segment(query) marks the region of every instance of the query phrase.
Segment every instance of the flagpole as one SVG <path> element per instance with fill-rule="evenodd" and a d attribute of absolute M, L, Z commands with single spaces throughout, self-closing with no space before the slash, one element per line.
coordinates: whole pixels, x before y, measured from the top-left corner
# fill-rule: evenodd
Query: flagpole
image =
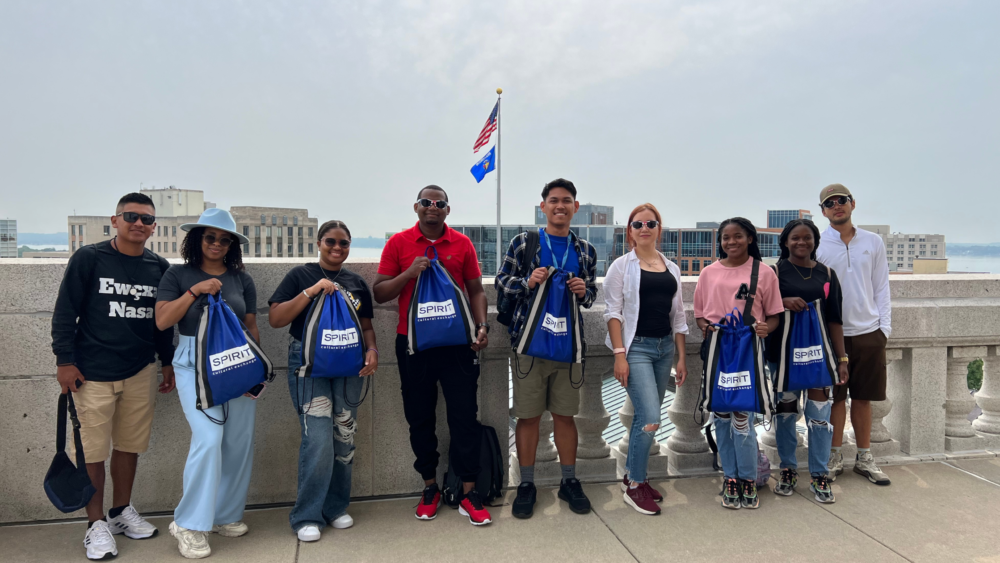
<path fill-rule="evenodd" d="M 496 271 L 499 272 L 503 258 L 502 250 L 501 223 L 501 169 L 500 171 L 501 134 L 500 127 L 501 123 L 500 118 L 500 100 L 502 92 L 502 88 L 497 88 L 496 91 L 498 96 L 497 107 L 497 137 L 495 161 L 497 184 L 497 197 L 496 256 Z"/>

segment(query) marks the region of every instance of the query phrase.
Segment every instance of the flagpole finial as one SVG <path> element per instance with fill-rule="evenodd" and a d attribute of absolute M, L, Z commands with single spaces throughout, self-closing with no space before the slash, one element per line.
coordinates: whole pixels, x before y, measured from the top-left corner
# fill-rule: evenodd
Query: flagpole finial
<path fill-rule="evenodd" d="M 496 91 L 498 95 L 502 94 L 502 88 L 497 88 Z"/>

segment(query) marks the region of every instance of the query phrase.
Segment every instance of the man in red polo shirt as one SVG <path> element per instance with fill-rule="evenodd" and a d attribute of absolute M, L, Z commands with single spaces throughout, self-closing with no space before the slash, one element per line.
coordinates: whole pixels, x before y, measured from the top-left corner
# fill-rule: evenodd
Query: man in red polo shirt
<path fill-rule="evenodd" d="M 468 237 L 448 227 L 444 221 L 450 212 L 447 194 L 439 186 L 431 185 L 420 190 L 413 207 L 419 222 L 412 228 L 392 236 L 384 247 L 373 289 L 375 302 L 384 303 L 398 297 L 399 317 L 395 347 L 400 375 L 405 418 L 409 425 L 411 446 L 416 457 L 414 467 L 425 480 L 425 488 L 416 512 L 417 519 L 426 520 L 434 519 L 442 496 L 436 481 L 438 458 L 435 415 L 439 380 L 446 400 L 447 416 L 451 437 L 453 470 L 463 481 L 463 496 L 460 507 L 474 525 L 490 524 L 491 518 L 474 487 L 480 468 L 480 436 L 477 421 L 477 392 L 479 372 L 478 351 L 488 344 L 487 304 L 475 249 Z M 419 351 L 411 356 L 408 352 L 407 314 L 418 276 L 431 264 L 424 251 L 431 245 L 435 247 L 439 260 L 460 287 L 467 291 L 473 316 L 477 325 L 477 341 L 470 346 L 446 346 Z"/>

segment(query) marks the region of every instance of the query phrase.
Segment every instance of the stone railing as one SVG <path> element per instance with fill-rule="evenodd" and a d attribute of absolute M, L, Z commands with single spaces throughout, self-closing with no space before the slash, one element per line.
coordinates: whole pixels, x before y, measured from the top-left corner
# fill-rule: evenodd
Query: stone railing
<path fill-rule="evenodd" d="M 874 407 L 873 449 L 878 456 L 903 462 L 976 450 L 980 456 L 1000 447 L 1000 276 L 982 275 L 891 277 L 894 312 L 888 401 Z M 50 344 L 51 313 L 66 260 L 44 259 L 0 260 L 0 472 L 0 523 L 74 517 L 54 510 L 42 491 L 41 480 L 53 455 L 58 387 Z M 417 493 L 423 485 L 414 469 L 402 407 L 393 343 L 397 316 L 394 302 L 376 307 L 375 326 L 382 357 L 367 398 L 359 410 L 352 494 L 355 498 Z M 247 266 L 258 288 L 258 321 L 264 346 L 279 375 L 259 401 L 254 466 L 249 499 L 250 504 L 285 503 L 294 501 L 300 429 L 286 389 L 288 331 L 271 329 L 267 322 L 267 300 L 287 271 L 301 260 L 250 259 Z M 601 379 L 611 373 L 613 358 L 604 344 L 603 300 L 584 313 L 589 350 L 578 423 L 580 438 L 578 476 L 591 482 L 619 478 L 628 440 L 608 445 L 601 436 L 612 415 L 627 420 L 632 411 L 629 403 L 618 413 L 607 413 L 601 395 Z M 170 511 L 180 498 L 182 474 L 191 434 L 175 394 L 158 395 L 150 451 L 140 457 L 134 502 L 144 511 Z M 679 387 L 669 414 L 676 430 L 665 443 L 655 444 L 649 472 L 652 477 L 711 472 L 711 456 L 699 423 L 694 417 L 701 364 L 697 354 L 700 338 L 694 330 L 686 345 L 690 382 Z M 495 428 L 503 444 L 508 439 L 509 343 L 501 327 L 495 323 L 489 348 L 483 352 L 479 394 L 479 419 Z M 540 440 L 536 476 L 540 484 L 558 478 L 557 454 L 550 439 Z M 964 366 L 975 357 L 985 358 L 984 385 L 974 399 L 964 389 Z M 438 433 L 442 453 L 440 474 L 446 469 L 449 438 L 442 397 L 438 402 Z M 373 260 L 350 261 L 349 267 L 372 282 L 376 266 Z M 691 327 L 695 325 L 690 309 L 696 278 L 685 278 L 682 284 Z M 965 416 L 976 401 L 984 413 L 971 424 Z M 491 279 L 485 279 L 489 303 L 496 303 Z M 551 432 L 551 418 L 542 422 L 543 436 Z M 844 458 L 854 459 L 847 447 Z"/>

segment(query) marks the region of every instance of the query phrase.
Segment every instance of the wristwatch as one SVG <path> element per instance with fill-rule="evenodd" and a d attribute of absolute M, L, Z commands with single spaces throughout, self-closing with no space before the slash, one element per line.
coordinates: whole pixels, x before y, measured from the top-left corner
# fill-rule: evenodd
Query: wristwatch
<path fill-rule="evenodd" d="M 848 363 L 849 361 L 849 357 L 845 355 L 845 356 L 839 358 L 838 361 L 840 363 Z"/>
<path fill-rule="evenodd" d="M 490 330 L 490 325 L 487 323 L 481 323 L 477 324 L 477 332 L 479 328 L 485 328 L 487 333 L 488 334 Z"/>

